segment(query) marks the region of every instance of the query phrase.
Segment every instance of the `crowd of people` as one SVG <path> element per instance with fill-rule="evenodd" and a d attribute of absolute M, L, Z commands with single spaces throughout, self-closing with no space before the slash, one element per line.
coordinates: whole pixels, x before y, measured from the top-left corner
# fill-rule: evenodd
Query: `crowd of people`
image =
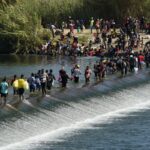
<path fill-rule="evenodd" d="M 25 79 L 23 74 L 19 79 L 15 74 L 11 82 L 7 82 L 6 78 L 0 83 L 1 105 L 4 106 L 6 105 L 6 100 L 8 93 L 8 89 L 10 85 L 13 87 L 14 95 L 19 95 L 19 101 L 22 101 L 24 98 L 24 94 L 25 90 L 24 85 L 27 80 L 29 85 L 29 89 L 31 93 L 37 91 L 42 91 L 42 95 L 45 96 L 47 92 L 47 90 L 51 90 L 56 79 L 60 84 L 61 82 L 61 87 L 64 88 L 67 86 L 68 80 L 74 81 L 75 85 L 80 82 L 80 76 L 84 74 L 85 82 L 87 85 L 90 81 L 92 73 L 94 73 L 96 81 L 100 81 L 104 79 L 107 74 L 113 74 L 119 71 L 123 77 L 129 73 L 127 72 L 136 72 L 141 69 L 145 66 L 148 68 L 150 63 L 150 47 L 147 47 L 143 50 L 138 51 L 134 51 L 134 48 L 138 48 L 139 46 L 143 47 L 143 40 L 140 36 L 140 32 L 148 32 L 149 28 L 145 28 L 145 21 L 144 17 L 138 19 L 130 17 L 126 18 L 125 22 L 119 28 L 120 32 L 117 32 L 118 27 L 114 20 L 110 20 L 98 19 L 95 21 L 92 16 L 90 23 L 90 31 L 92 34 L 95 27 L 96 31 L 93 41 L 91 39 L 87 45 L 79 43 L 78 38 L 74 34 L 74 29 L 75 23 L 71 17 L 69 23 L 70 30 L 68 34 L 64 35 L 65 22 L 62 23 L 62 32 L 60 41 L 57 41 L 56 47 L 53 47 L 52 42 L 51 44 L 50 40 L 46 47 L 46 52 L 53 55 L 55 53 L 67 55 L 76 56 L 96 56 L 100 57 L 100 61 L 95 63 L 93 67 L 87 66 L 84 71 L 79 68 L 81 67 L 77 64 L 71 69 L 71 73 L 69 76 L 64 67 L 61 68 L 59 72 L 59 77 L 57 80 L 52 69 L 48 70 L 43 70 L 45 69 L 40 70 L 36 73 L 32 73 L 28 79 Z M 77 32 L 82 32 L 85 28 L 84 21 L 79 21 L 79 19 L 76 23 Z M 98 44 L 98 48 L 93 48 L 93 44 Z M 66 36 L 67 42 L 64 44 L 60 43 L 64 41 Z M 116 44 L 112 43 L 114 37 L 116 40 Z M 73 42 L 71 44 L 71 38 L 73 38 Z M 17 79 L 17 87 L 15 85 Z"/>
<path fill-rule="evenodd" d="M 77 84 L 80 82 L 80 76 L 84 74 L 85 80 L 85 84 L 91 83 L 90 82 L 91 76 L 93 73 L 97 82 L 101 81 L 109 74 L 114 74 L 118 72 L 120 72 L 120 73 L 122 77 L 126 76 L 129 72 L 133 73 L 138 71 L 145 67 L 149 68 L 150 60 L 150 51 L 146 51 L 142 52 L 142 51 L 135 53 L 133 51 L 129 53 L 123 53 L 114 57 L 101 57 L 100 61 L 96 62 L 93 67 L 87 65 L 84 71 L 80 69 L 80 65 L 76 64 L 76 65 L 72 67 L 70 75 L 66 72 L 64 67 L 61 68 L 59 72 L 59 78 L 56 78 L 54 74 L 52 69 L 48 70 L 44 70 L 44 69 L 40 70 L 36 73 L 31 73 L 31 76 L 26 79 L 25 80 L 24 75 L 21 75 L 19 79 L 15 74 L 13 78 L 10 82 L 7 82 L 6 77 L 4 78 L 0 84 L 1 102 L 0 100 L 1 105 L 5 106 L 6 104 L 6 98 L 8 94 L 8 89 L 10 85 L 13 87 L 13 94 L 19 96 L 19 101 L 22 101 L 24 98 L 24 93 L 26 89 L 25 87 L 25 83 L 27 80 L 29 87 L 29 89 L 30 93 L 34 93 L 36 91 L 41 91 L 43 96 L 45 96 L 47 92 L 51 90 L 54 85 L 54 83 L 56 80 L 60 83 L 62 88 L 66 88 L 67 84 L 69 80 Z M 17 80 L 17 86 L 15 85 Z"/>
<path fill-rule="evenodd" d="M 141 37 L 140 33 L 150 34 L 150 24 L 146 22 L 144 17 L 139 18 L 127 17 L 122 23 L 118 23 L 113 19 L 108 20 L 104 19 L 94 19 L 93 16 L 90 20 L 86 21 L 82 19 L 74 21 L 70 16 L 68 23 L 62 22 L 62 23 L 60 31 L 60 36 L 59 41 L 58 39 L 55 45 L 52 41 L 53 40 L 48 41 L 45 45 L 43 45 L 41 49 L 43 49 L 38 53 L 45 54 L 46 54 L 54 56 L 58 55 L 77 56 L 86 56 L 90 55 L 95 56 L 103 55 L 103 53 L 107 53 L 113 49 L 117 52 L 127 51 L 133 49 L 143 48 L 144 44 L 144 40 L 143 37 Z M 75 32 L 84 34 L 84 29 L 89 29 L 89 33 L 91 33 L 91 37 L 88 42 L 83 42 L 79 40 L 78 34 Z M 59 28 L 52 25 L 51 29 L 56 31 L 52 31 L 57 34 L 57 30 Z M 69 32 L 65 33 L 65 29 L 69 29 Z M 95 48 L 95 45 L 99 45 L 97 46 Z"/>

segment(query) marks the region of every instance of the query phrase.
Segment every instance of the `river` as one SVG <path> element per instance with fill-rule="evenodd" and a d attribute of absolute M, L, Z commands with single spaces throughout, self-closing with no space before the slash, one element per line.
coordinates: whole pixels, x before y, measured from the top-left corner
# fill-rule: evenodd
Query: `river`
<path fill-rule="evenodd" d="M 70 81 L 67 89 L 62 90 L 56 82 L 54 89 L 45 96 L 47 97 L 42 97 L 41 93 L 37 93 L 29 98 L 18 104 L 12 102 L 12 99 L 9 98 L 7 106 L 0 110 L 0 150 L 133 150 L 145 150 L 149 149 L 150 145 L 149 138 L 150 140 L 150 97 L 150 83 L 149 70 L 144 70 L 136 74 L 130 74 L 124 78 L 120 78 L 116 75 L 112 76 L 107 76 L 106 80 L 98 84 L 95 83 L 94 78 L 89 86 L 84 86 L 84 75 L 81 76 L 80 84 L 76 86 Z M 43 68 L 48 69 L 53 69 L 57 77 L 59 69 L 60 69 L 63 65 L 69 74 L 73 64 L 78 63 L 83 71 L 87 64 L 88 65 L 92 66 L 99 58 L 92 57 L 73 59 L 65 57 L 53 58 L 46 56 L 10 56 L 4 55 L 0 57 L 0 77 L 7 76 L 12 77 L 15 73 L 19 76 L 22 72 L 27 78 L 31 72 L 35 72 L 39 69 Z M 30 93 L 26 93 L 27 96 Z"/>

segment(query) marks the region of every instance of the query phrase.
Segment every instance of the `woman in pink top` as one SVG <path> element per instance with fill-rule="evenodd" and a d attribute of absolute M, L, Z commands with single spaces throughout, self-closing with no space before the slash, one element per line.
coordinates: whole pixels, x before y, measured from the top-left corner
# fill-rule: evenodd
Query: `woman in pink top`
<path fill-rule="evenodd" d="M 92 72 L 91 70 L 88 65 L 85 70 L 85 81 L 86 83 L 90 82 L 90 79 Z"/>

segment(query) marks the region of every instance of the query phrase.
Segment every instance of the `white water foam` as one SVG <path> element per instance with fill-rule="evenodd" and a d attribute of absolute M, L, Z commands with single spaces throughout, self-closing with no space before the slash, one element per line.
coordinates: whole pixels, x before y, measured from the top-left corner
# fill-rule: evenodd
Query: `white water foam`
<path fill-rule="evenodd" d="M 55 121 L 56 120 L 57 120 L 54 126 L 58 123 L 62 123 L 62 127 L 60 124 L 59 128 L 54 129 L 50 131 L 49 132 L 48 129 L 45 134 L 44 130 L 38 135 L 30 137 L 30 133 L 28 131 L 29 136 L 27 139 L 13 143 L 14 144 L 9 144 L 0 148 L 2 150 L 31 149 L 30 145 L 34 146 L 34 147 L 38 146 L 39 142 L 48 140 L 54 142 L 52 141 L 61 142 L 60 137 L 64 137 L 63 136 L 67 137 L 68 133 L 73 133 L 74 135 L 73 131 L 79 130 L 87 128 L 92 128 L 92 125 L 98 123 L 112 123 L 117 118 L 127 116 L 132 112 L 145 110 L 150 108 L 149 91 L 149 85 L 145 85 L 147 86 L 142 87 L 136 89 L 124 90 L 111 96 L 106 96 L 102 97 L 103 101 L 101 101 L 97 98 L 93 98 L 88 101 L 80 103 L 77 104 L 72 102 L 68 103 L 72 106 L 71 108 L 67 107 L 59 108 L 61 109 L 56 110 L 56 112 L 50 112 L 46 110 L 40 109 L 45 114 L 41 115 L 32 117 L 32 119 L 36 120 L 37 122 L 38 123 L 46 119 L 46 117 L 53 117 Z M 49 121 L 45 122 L 43 122 L 43 128 L 45 131 L 49 122 Z M 13 130 L 13 124 L 12 126 L 8 124 L 6 125 L 8 126 L 10 131 Z M 42 126 L 41 126 L 37 124 L 38 129 L 35 129 L 40 131 Z M 36 117 L 41 117 L 40 120 Z M 27 118 L 27 121 L 29 121 L 29 118 Z M 10 133 L 6 131 L 8 135 Z M 18 129 L 14 129 L 15 131 Z M 31 118 L 30 121 L 32 121 Z M 27 130 L 30 131 L 30 129 Z M 71 134 L 68 135 L 71 136 Z M 46 115 L 45 117 L 43 116 Z M 64 122 L 62 121 L 65 120 Z M 32 126 L 31 129 L 32 131 Z M 25 147 L 27 148 L 22 148 Z"/>

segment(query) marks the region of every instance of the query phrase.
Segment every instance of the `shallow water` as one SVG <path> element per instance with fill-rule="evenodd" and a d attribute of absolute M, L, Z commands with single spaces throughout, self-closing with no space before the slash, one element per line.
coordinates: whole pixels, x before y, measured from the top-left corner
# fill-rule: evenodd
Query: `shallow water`
<path fill-rule="evenodd" d="M 84 87 L 80 86 L 75 88 L 72 83 L 66 90 L 57 89 L 51 92 L 44 98 L 38 93 L 20 103 L 9 103 L 5 108 L 0 110 L 0 150 L 62 150 L 86 150 L 113 149 L 117 150 L 124 149 L 146 149 L 150 147 L 149 141 L 150 137 L 150 132 L 149 128 L 150 124 L 150 91 L 149 93 L 150 83 L 149 70 L 134 74 L 122 79 L 115 76 L 110 77 L 100 84 L 95 84 L 93 79 L 91 85 Z M 43 57 L 36 62 L 27 62 L 26 65 L 15 62 L 10 68 L 10 70 L 7 70 L 8 64 L 1 62 L 0 69 L 13 76 L 15 68 L 19 66 L 22 71 L 24 70 L 25 75 L 28 76 L 32 70 L 33 71 L 42 66 L 49 68 L 49 66 L 57 70 L 61 69 L 62 61 L 69 73 L 72 64 L 76 61 L 65 58 L 60 59 L 60 63 L 54 59 L 54 64 L 40 61 Z M 86 65 L 91 64 L 97 60 L 96 58 L 80 58 L 77 60 L 81 67 L 82 71 Z M 17 74 L 20 74 L 20 70 L 16 69 Z M 85 82 L 81 81 L 81 85 Z"/>
<path fill-rule="evenodd" d="M 26 56 L 18 55 L 0 55 L 0 77 L 3 76 L 12 76 L 15 74 L 19 75 L 22 73 L 28 76 L 33 72 L 37 72 L 38 70 L 43 68 L 46 69 L 53 69 L 55 74 L 58 74 L 59 68 L 60 70 L 63 65 L 70 74 L 70 70 L 73 66 L 74 65 L 78 63 L 81 67 L 82 70 L 86 65 L 92 65 L 93 63 L 93 59 L 96 63 L 96 60 L 100 60 L 99 59 L 95 57 L 91 58 L 92 57 L 83 58 L 85 59 L 79 58 L 75 59 L 74 57 L 64 57 L 62 56 L 55 58 L 48 56 L 37 56 L 31 55 Z"/>

